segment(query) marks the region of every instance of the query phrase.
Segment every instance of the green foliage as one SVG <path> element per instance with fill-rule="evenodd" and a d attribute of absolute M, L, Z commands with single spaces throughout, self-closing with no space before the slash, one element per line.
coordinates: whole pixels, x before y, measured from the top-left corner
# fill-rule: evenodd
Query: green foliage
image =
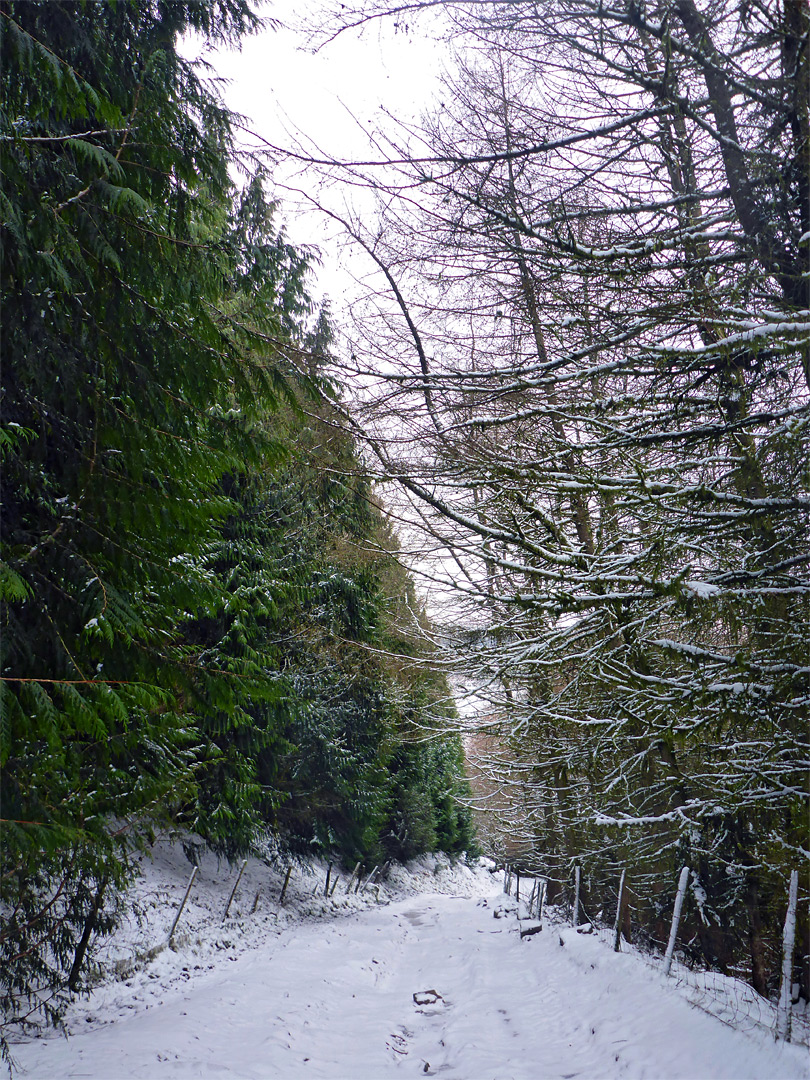
<path fill-rule="evenodd" d="M 189 826 L 229 858 L 250 848 L 261 829 L 276 828 L 289 847 L 376 859 L 396 799 L 405 799 L 407 770 L 401 768 L 406 722 L 399 710 L 410 683 L 383 655 L 400 649 L 390 634 L 385 557 L 368 553 L 387 539 L 351 441 L 331 413 L 321 366 L 331 341 L 327 311 L 314 315 L 304 284 L 310 256 L 295 249 L 276 226 L 259 174 L 236 196 L 227 171 L 235 158 L 227 110 L 175 46 L 189 29 L 232 43 L 257 22 L 243 0 L 162 3 L 0 2 L 2 45 L 3 370 L 0 703 L 3 866 L 0 874 L 2 1009 L 9 1024 L 57 1018 L 62 1001 L 92 969 L 91 943 L 111 929 L 130 871 L 129 855 L 162 822 Z M 409 840 L 412 849 L 461 841 L 447 798 L 461 765 L 454 755 L 434 765 L 448 782 L 423 784 L 434 824 Z"/>
<path fill-rule="evenodd" d="M 477 853 L 470 812 L 464 804 L 470 793 L 463 775 L 463 752 L 460 739 L 444 735 L 432 741 L 405 741 L 398 747 L 391 765 L 394 781 L 390 828 L 385 838 L 386 851 L 391 858 L 407 860 L 424 851 L 441 850 L 450 853 Z"/>
<path fill-rule="evenodd" d="M 219 600 L 204 563 L 228 507 L 218 483 L 225 470 L 258 458 L 263 441 L 246 431 L 248 418 L 266 412 L 276 400 L 257 337 L 229 318 L 222 302 L 237 271 L 225 234 L 230 205 L 228 115 L 175 49 L 176 35 L 191 27 L 230 40 L 254 22 L 245 3 L 235 2 L 166 4 L 2 3 L 3 292 L 2 749 L 3 848 L 1 958 L 4 1014 L 20 1022 L 34 997 L 47 996 L 53 1017 L 87 925 L 87 896 L 104 881 L 95 931 L 102 931 L 117 887 L 127 880 L 127 853 L 147 823 L 193 791 L 196 735 L 187 705 L 206 686 L 178 632 L 178 613 L 212 609 Z M 219 408 L 225 387 L 234 407 Z"/>
<path fill-rule="evenodd" d="M 297 408 L 287 406 L 274 417 L 274 428 L 292 449 L 290 460 L 271 471 L 229 478 L 226 490 L 239 509 L 223 525 L 221 543 L 208 566 L 229 598 L 216 617 L 195 621 L 187 630 L 207 666 L 239 672 L 241 680 L 230 712 L 199 714 L 200 729 L 207 739 L 205 757 L 198 763 L 198 802 L 184 811 L 186 821 L 228 856 L 248 848 L 257 829 L 269 823 L 290 851 L 336 855 L 346 861 L 378 861 L 383 853 L 399 858 L 440 847 L 453 851 L 473 846 L 469 823 L 453 799 L 463 794 L 461 751 L 431 720 L 430 743 L 414 741 L 420 710 L 429 715 L 432 703 L 448 696 L 445 682 L 414 662 L 422 647 L 412 583 L 389 553 L 394 541 L 363 480 L 351 440 L 328 403 L 328 399 L 301 398 L 309 414 L 305 421 Z M 408 799 L 407 786 L 417 784 L 439 826 L 399 845 L 389 842 L 394 819 L 401 828 L 399 801 Z M 326 347 L 328 323 L 321 316 L 319 353 Z"/>

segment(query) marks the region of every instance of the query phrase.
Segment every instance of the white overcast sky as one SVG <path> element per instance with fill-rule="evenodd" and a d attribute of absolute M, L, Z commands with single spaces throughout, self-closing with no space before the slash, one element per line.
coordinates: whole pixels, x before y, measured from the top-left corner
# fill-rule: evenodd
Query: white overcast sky
<path fill-rule="evenodd" d="M 447 47 L 429 37 L 425 25 L 403 33 L 391 19 L 378 20 L 358 30 L 347 31 L 315 51 L 313 41 L 298 27 L 302 5 L 291 0 L 277 0 L 257 6 L 261 15 L 277 19 L 284 25 L 244 39 L 240 52 L 222 50 L 201 52 L 199 43 L 187 42 L 188 56 L 202 55 L 228 83 L 222 91 L 228 107 L 246 117 L 254 131 L 275 145 L 290 147 L 297 141 L 313 144 L 329 155 L 345 160 L 370 157 L 368 134 L 394 125 L 384 109 L 401 121 L 417 120 L 436 86 Z M 341 264 L 333 228 L 314 214 L 298 216 L 295 197 L 283 189 L 286 182 L 305 189 L 310 181 L 293 163 L 281 161 L 275 170 L 276 192 L 292 241 L 320 245 L 324 259 L 316 293 L 328 292 L 336 308 L 341 307 L 341 293 L 350 286 Z M 328 192 L 333 207 L 340 204 L 341 192 Z M 308 20 L 314 21 L 317 5 L 305 6 Z"/>

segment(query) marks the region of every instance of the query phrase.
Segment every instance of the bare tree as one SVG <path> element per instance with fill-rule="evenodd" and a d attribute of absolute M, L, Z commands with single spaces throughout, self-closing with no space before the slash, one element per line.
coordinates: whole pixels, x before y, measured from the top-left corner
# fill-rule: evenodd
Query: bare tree
<path fill-rule="evenodd" d="M 460 62 L 440 107 L 426 120 L 415 155 L 391 138 L 386 169 L 372 172 L 375 190 L 388 189 L 372 231 L 356 220 L 349 229 L 382 272 L 385 287 L 359 309 L 353 332 L 357 371 L 384 384 L 374 420 L 357 417 L 382 475 L 396 479 L 412 500 L 425 535 L 446 553 L 437 565 L 470 607 L 459 660 L 512 741 L 503 777 L 520 778 L 539 855 L 562 882 L 573 859 L 587 853 L 597 874 L 632 860 L 634 882 L 661 885 L 687 856 L 708 898 L 696 927 L 706 956 L 728 960 L 742 943 L 750 950 L 752 982 L 764 993 L 772 976 L 762 939 L 775 928 L 787 869 L 806 857 L 808 652 L 808 394 L 810 346 L 808 52 L 810 13 L 805 0 L 766 4 L 733 0 L 551 0 L 541 5 L 517 2 L 445 5 Z"/>

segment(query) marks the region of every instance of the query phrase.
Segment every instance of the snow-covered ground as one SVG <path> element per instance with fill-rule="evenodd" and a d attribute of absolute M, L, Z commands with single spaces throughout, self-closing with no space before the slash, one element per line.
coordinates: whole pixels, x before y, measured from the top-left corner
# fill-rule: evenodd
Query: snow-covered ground
<path fill-rule="evenodd" d="M 145 868 L 135 896 L 139 913 L 108 948 L 120 974 L 74 1005 L 67 1016 L 68 1039 L 54 1033 L 13 1046 L 19 1076 L 35 1078 L 148 1078 L 205 1077 L 360 1080 L 440 1074 L 450 1080 L 534 1080 L 608 1077 L 789 1080 L 810 1077 L 806 1048 L 776 1043 L 768 1032 L 739 1032 L 691 1006 L 676 983 L 665 980 L 633 953 L 615 954 L 601 939 L 547 922 L 542 932 L 521 939 L 516 901 L 502 895 L 500 877 L 432 856 L 394 872 L 378 893 L 346 894 L 344 878 L 330 899 L 324 899 L 325 867 L 294 868 L 283 909 L 277 904 L 283 873 L 250 859 L 227 923 L 221 917 L 238 872 L 205 855 L 172 948 L 162 948 L 190 870 L 175 846 L 163 844 Z"/>

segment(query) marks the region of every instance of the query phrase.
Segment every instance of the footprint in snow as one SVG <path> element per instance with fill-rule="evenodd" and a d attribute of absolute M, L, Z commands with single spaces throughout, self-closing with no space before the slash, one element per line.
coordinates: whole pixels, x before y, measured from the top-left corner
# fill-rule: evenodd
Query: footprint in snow
<path fill-rule="evenodd" d="M 402 1026 L 397 1032 L 392 1033 L 386 1043 L 386 1047 L 397 1056 L 402 1057 L 408 1054 L 408 1037 L 411 1033 Z"/>

